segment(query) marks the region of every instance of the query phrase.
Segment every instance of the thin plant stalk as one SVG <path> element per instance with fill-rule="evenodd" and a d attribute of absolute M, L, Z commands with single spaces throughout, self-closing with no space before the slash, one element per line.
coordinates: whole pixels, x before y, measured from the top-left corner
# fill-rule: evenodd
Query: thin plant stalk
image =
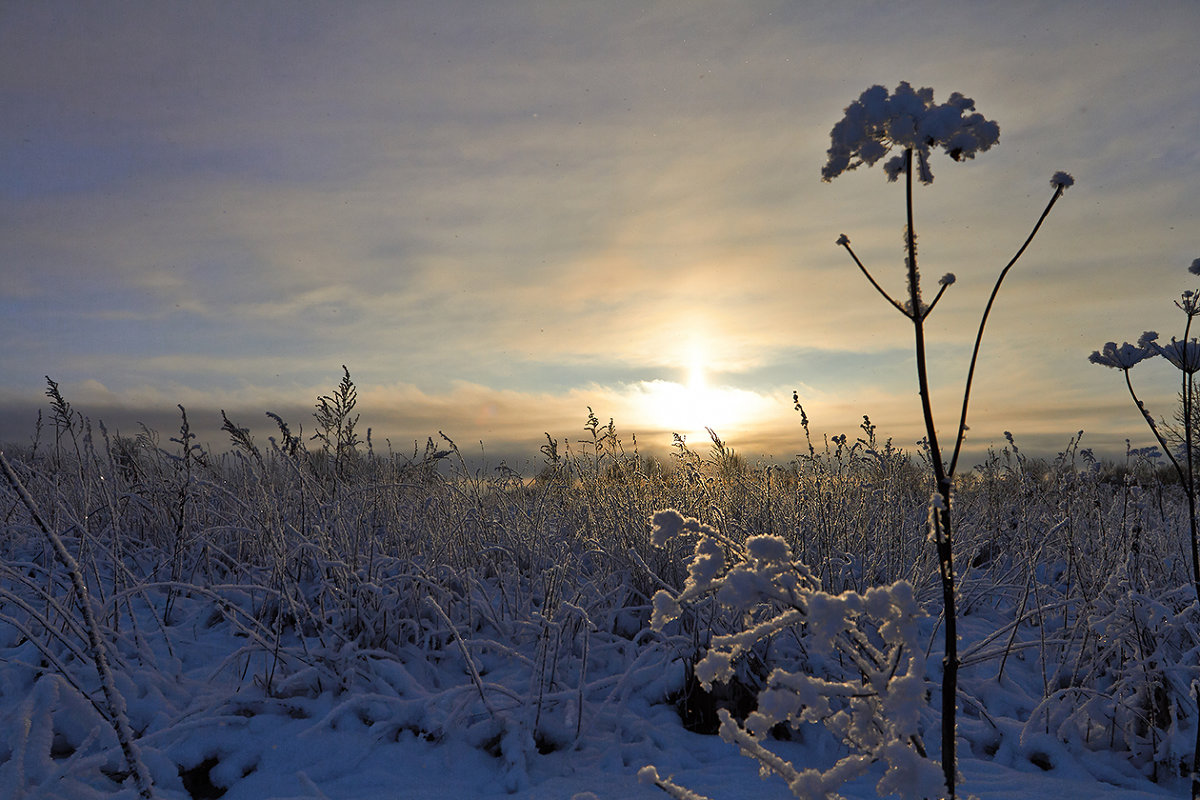
<path fill-rule="evenodd" d="M 10 486 L 20 499 L 37 525 L 50 542 L 57 557 L 69 573 L 83 618 L 91 657 L 99 676 L 108 711 L 109 721 L 116 734 L 128 768 L 133 777 L 140 797 L 150 800 L 153 796 L 150 777 L 139 755 L 126 712 L 126 704 L 116 685 L 107 657 L 106 650 L 92 606 L 90 597 L 79 565 L 69 551 L 61 538 L 43 519 L 32 498 L 0 449 L 0 465 Z"/>
<path fill-rule="evenodd" d="M 1198 547 L 1196 505 L 1196 487 L 1194 481 L 1193 427 L 1194 379 L 1193 373 L 1182 369 L 1185 454 L 1187 469 L 1185 488 L 1185 494 L 1188 500 L 1190 535 L 1193 575 L 1193 585 L 1199 605 L 1200 603 L 1200 553 Z M 1193 683 L 1193 690 L 1196 698 L 1197 720 L 1196 725 L 1197 729 L 1193 752 L 1191 784 L 1191 793 L 1193 800 L 1200 800 L 1200 683 Z M 1186 367 L 1188 352 L 1188 338 L 1193 315 L 1189 313 L 1185 327 L 1183 344 Z"/>
<path fill-rule="evenodd" d="M 1183 374 L 1183 397 L 1185 460 L 1182 465 L 1143 403 L 1138 397 L 1132 384 L 1129 368 L 1123 368 L 1127 388 L 1133 401 L 1142 414 L 1156 440 L 1171 463 L 1183 487 L 1188 504 L 1192 559 L 1193 586 L 1198 602 L 1200 602 L 1200 559 L 1197 552 L 1198 529 L 1196 492 L 1193 478 L 1194 474 L 1193 433 L 1190 413 L 1194 404 L 1194 380 L 1191 375 Z"/>
<path fill-rule="evenodd" d="M 1194 479 L 1193 431 L 1194 385 L 1194 373 L 1185 368 L 1182 372 L 1182 393 L 1184 422 L 1185 456 L 1187 467 L 1185 493 L 1188 499 L 1193 577 L 1193 584 L 1198 602 L 1200 602 L 1200 550 L 1198 552 L 1196 508 L 1196 489 Z M 1188 313 L 1183 338 L 1184 367 L 1190 367 L 1188 344 L 1193 313 Z M 1200 766 L 1200 752 L 1196 758 Z M 1195 783 L 1200 777 L 1194 776 Z M 1197 794 L 1194 786 L 1193 796 Z"/>
<path fill-rule="evenodd" d="M 1008 273 L 1024 253 L 1037 234 L 1055 204 L 1065 191 L 1065 186 L 1058 184 L 1053 195 L 1025 241 L 1013 257 L 999 274 L 981 318 L 965 383 L 963 400 L 955 446 L 948 472 L 951 477 L 955 474 L 958 461 L 967 428 L 966 423 L 973 378 L 987 321 L 1001 286 Z"/>
<path fill-rule="evenodd" d="M 944 611 L 944 645 L 941 725 L 942 769 L 948 797 L 955 798 L 956 766 L 956 728 L 958 660 L 957 647 L 957 622 L 950 509 L 951 495 L 951 479 L 942 460 L 931 404 L 924 333 L 924 315 L 920 300 L 919 274 L 917 269 L 912 188 L 913 162 L 913 149 L 908 147 L 905 151 L 908 283 L 911 304 L 909 315 L 914 327 L 917 376 L 928 443 L 939 503 L 931 515 L 936 543 Z"/>
<path fill-rule="evenodd" d="M 920 308 L 912 197 L 912 148 L 905 152 L 907 224 L 906 242 L 909 264 L 909 284 L 914 327 L 918 381 L 932 464 L 941 502 L 932 515 L 943 596 L 945 645 L 944 649 L 942 699 L 942 765 L 949 798 L 955 798 L 957 689 L 958 668 L 955 581 L 953 561 L 953 541 L 950 511 L 953 479 L 964 440 L 971 387 L 986 323 L 1004 279 L 1032 241 L 1065 188 L 1059 185 L 1025 242 L 999 274 L 981 318 L 965 383 L 960 419 L 951 460 L 948 469 L 943 464 L 930 402 L 925 352 L 923 323 L 926 315 Z"/>
<path fill-rule="evenodd" d="M 844 235 L 837 242 L 843 246 L 874 288 L 913 323 L 917 378 L 931 466 L 936 487 L 930 510 L 930 526 L 936 548 L 942 592 L 945 636 L 942 693 L 942 765 L 948 798 L 955 798 L 957 689 L 959 663 L 957 635 L 956 588 L 953 554 L 953 529 L 950 509 L 954 477 L 965 436 L 970 394 L 986 322 L 1004 279 L 1029 246 L 1057 201 L 1073 181 L 1064 173 L 1056 174 L 1051 182 L 1056 190 L 1022 246 L 1000 272 L 981 318 L 965 383 L 959 421 L 949 466 L 943 459 L 932 409 L 925 338 L 924 321 L 954 278 L 952 274 L 945 277 L 934 300 L 927 305 L 921 301 L 914 218 L 913 187 L 914 147 L 904 149 L 900 169 L 905 175 L 906 228 L 905 233 L 907 277 L 909 301 L 906 307 L 891 297 L 874 278 L 853 251 Z"/>

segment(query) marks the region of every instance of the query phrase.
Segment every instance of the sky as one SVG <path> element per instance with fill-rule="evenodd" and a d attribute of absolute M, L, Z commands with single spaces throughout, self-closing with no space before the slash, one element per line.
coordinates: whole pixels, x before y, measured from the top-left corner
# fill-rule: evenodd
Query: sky
<path fill-rule="evenodd" d="M 861 92 L 873 84 L 931 86 L 939 103 L 960 91 L 1001 128 L 999 145 L 967 162 L 933 156 L 934 183 L 914 191 L 924 280 L 952 271 L 958 278 L 927 321 L 933 403 L 941 439 L 952 438 L 978 319 L 996 278 L 1051 198 L 1050 176 L 1062 169 L 1076 178 L 1006 282 L 989 319 L 972 396 L 968 453 L 976 462 L 1010 430 L 1023 451 L 1053 456 L 1076 434 L 1103 456 L 1152 443 L 1118 372 L 1087 363 L 1091 350 L 1153 330 L 1182 337 L 1184 319 L 1172 302 L 1199 281 L 1186 268 L 1200 253 L 1200 48 L 1200 4 L 1085 2 L 595 2 L 424 2 L 0 3 L 0 442 L 29 443 L 49 376 L 78 411 L 127 435 L 143 424 L 176 436 L 181 404 L 206 445 L 224 450 L 220 409 L 262 442 L 276 431 L 268 410 L 311 433 L 313 404 L 350 371 L 374 446 L 404 452 L 442 431 L 466 450 L 514 465 L 536 462 L 546 435 L 573 443 L 584 437 L 588 408 L 641 450 L 667 449 L 674 431 L 705 450 L 707 425 L 744 456 L 785 461 L 806 448 L 791 392 L 798 391 L 815 437 L 856 432 L 864 414 L 905 450 L 923 436 L 910 323 L 877 295 L 836 241 L 843 232 L 883 286 L 903 292 L 903 183 L 889 184 L 879 164 L 821 182 L 832 127 Z M 1169 417 L 1179 375 L 1160 358 L 1137 367 L 1132 378 L 1153 413 Z"/>

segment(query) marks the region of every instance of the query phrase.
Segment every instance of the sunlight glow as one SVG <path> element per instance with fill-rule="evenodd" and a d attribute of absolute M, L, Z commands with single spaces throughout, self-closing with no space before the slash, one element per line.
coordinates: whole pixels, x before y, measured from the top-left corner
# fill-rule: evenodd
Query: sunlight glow
<path fill-rule="evenodd" d="M 764 397 L 753 392 L 725 386 L 711 385 L 708 379 L 704 349 L 693 343 L 686 361 L 687 367 L 686 383 L 659 380 L 641 383 L 637 402 L 637 415 L 641 423 L 651 425 L 658 429 L 684 435 L 689 443 L 702 443 L 708 440 L 707 427 L 724 437 L 752 426 L 775 410 Z"/>
<path fill-rule="evenodd" d="M 689 362 L 689 370 L 687 386 L 689 390 L 699 393 L 705 391 L 707 387 L 705 375 L 705 363 L 702 351 L 698 347 L 694 347 Z"/>

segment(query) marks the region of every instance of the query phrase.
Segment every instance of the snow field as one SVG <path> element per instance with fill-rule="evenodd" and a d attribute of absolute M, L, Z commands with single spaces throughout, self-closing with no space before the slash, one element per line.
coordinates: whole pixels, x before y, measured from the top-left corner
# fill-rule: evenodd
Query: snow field
<path fill-rule="evenodd" d="M 636 777 L 645 765 L 708 797 L 789 797 L 783 780 L 758 780 L 758 765 L 718 737 L 685 731 L 677 706 L 706 704 L 688 673 L 719 637 L 742 630 L 744 609 L 698 598 L 680 618 L 651 628 L 657 590 L 682 591 L 689 577 L 717 578 L 731 565 L 694 564 L 696 533 L 651 542 L 653 512 L 675 507 L 766 561 L 787 556 L 810 566 L 815 587 L 832 598 L 907 580 L 923 615 L 914 634 L 924 646 L 923 697 L 915 725 L 935 760 L 939 673 L 936 567 L 924 531 L 928 486 L 903 455 L 874 441 L 841 440 L 772 472 L 680 447 L 668 471 L 611 443 L 563 459 L 536 481 L 472 471 L 435 453 L 410 459 L 361 456 L 335 475 L 313 454 L 272 449 L 264 461 L 164 448 L 148 440 L 93 441 L 80 435 L 78 448 L 11 454 L 26 487 L 80 564 L 142 762 L 162 798 L 663 797 Z M 1007 449 L 963 479 L 957 498 L 962 618 L 960 724 L 962 792 L 986 798 L 1059 796 L 1164 797 L 1183 793 L 1197 719 L 1188 695 L 1197 671 L 1197 609 L 1188 601 L 1180 493 L 1149 464 L 1097 465 L 1071 446 L 1054 462 L 1035 462 Z M 0 797 L 136 797 L 80 626 L 79 598 L 44 538 L 8 495 L 0 545 L 0 711 Z M 847 679 L 836 654 L 806 651 L 806 632 L 793 627 L 751 644 L 731 664 L 734 686 L 723 705 L 744 716 L 773 668 L 806 666 L 816 678 Z M 774 729 L 764 744 L 800 769 L 827 769 L 851 751 L 819 724 Z M 883 766 L 841 788 L 848 797 L 873 797 Z"/>

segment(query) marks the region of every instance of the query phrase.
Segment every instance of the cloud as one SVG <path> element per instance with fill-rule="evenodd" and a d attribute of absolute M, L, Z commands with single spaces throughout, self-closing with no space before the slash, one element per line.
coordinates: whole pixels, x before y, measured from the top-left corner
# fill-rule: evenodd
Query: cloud
<path fill-rule="evenodd" d="M 1188 38 L 1198 14 L 1184 4 L 1163 9 L 1149 26 L 1135 9 L 920 4 L 867 9 L 838 4 L 776 6 L 514 3 L 467 15 L 453 3 L 418 2 L 389 7 L 225 5 L 56 14 L 53 4 L 14 10 L 0 36 L 0 68 L 13 109 L 0 124 L 0 299 L 4 305 L 0 367 L 22 403 L 35 402 L 47 371 L 100 406 L 129 410 L 290 407 L 307 416 L 306 405 L 345 363 L 364 386 L 392 386 L 393 400 L 379 399 L 380 426 L 415 436 L 438 423 L 479 437 L 537 438 L 539 425 L 578 428 L 587 405 L 641 427 L 636 405 L 657 386 L 685 385 L 689 360 L 699 350 L 712 379 L 747 406 L 779 404 L 780 413 L 737 435 L 778 454 L 796 434 L 789 391 L 805 384 L 814 421 L 852 432 L 865 412 L 909 443 L 921 436 L 913 405 L 909 326 L 873 292 L 833 240 L 845 232 L 881 284 L 902 293 L 902 193 L 876 169 L 819 182 L 830 127 L 866 85 L 904 80 L 971 95 L 1001 126 L 1000 146 L 969 164 L 941 163 L 916 201 L 925 280 L 952 270 L 959 278 L 929 322 L 940 414 L 953 415 L 977 323 L 993 281 L 1049 198 L 1048 176 L 1063 168 L 1079 179 L 1003 288 L 981 354 L 972 431 L 1003 431 L 1006 417 L 1052 438 L 1049 426 L 1135 432 L 1140 422 L 1093 398 L 1121 393 L 1086 365 L 1086 354 L 1109 338 L 1132 338 L 1169 309 L 1194 253 L 1200 65 Z"/>

